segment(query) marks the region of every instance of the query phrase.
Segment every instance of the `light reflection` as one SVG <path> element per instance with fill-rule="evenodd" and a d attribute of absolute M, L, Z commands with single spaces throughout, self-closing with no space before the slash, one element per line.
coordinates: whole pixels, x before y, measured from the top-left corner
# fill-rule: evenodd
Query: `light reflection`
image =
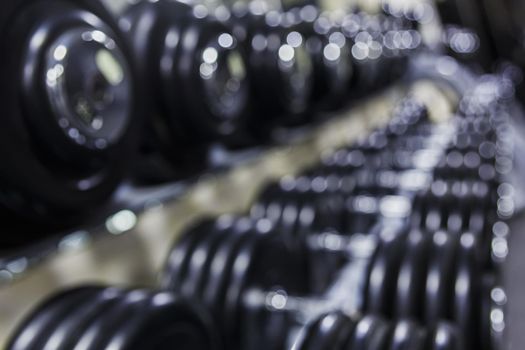
<path fill-rule="evenodd" d="M 331 43 L 327 45 L 326 45 L 323 51 L 323 54 L 326 59 L 330 61 L 337 61 L 341 56 L 341 51 L 340 47 L 335 44 Z"/>
<path fill-rule="evenodd" d="M 133 229 L 137 225 L 138 221 L 136 214 L 129 210 L 124 210 L 117 213 L 106 220 L 106 227 L 108 231 L 112 234 L 117 235 L 124 233 Z"/>
<path fill-rule="evenodd" d="M 285 44 L 280 47 L 278 53 L 280 60 L 284 62 L 292 62 L 295 56 L 295 51 L 291 45 Z"/>

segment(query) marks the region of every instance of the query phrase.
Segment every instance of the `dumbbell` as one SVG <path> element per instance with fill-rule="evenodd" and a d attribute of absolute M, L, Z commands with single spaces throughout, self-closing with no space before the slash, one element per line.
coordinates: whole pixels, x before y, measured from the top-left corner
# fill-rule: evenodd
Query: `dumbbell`
<path fill-rule="evenodd" d="M 169 293 L 144 290 L 127 290 L 111 287 L 87 286 L 64 291 L 49 298 L 27 316 L 10 339 L 7 349 L 12 350 L 89 349 L 93 350 L 110 349 L 130 350 L 135 349 L 166 349 L 170 348 L 185 349 L 222 349 L 221 341 L 208 311 L 194 301 L 177 297 Z"/>
<path fill-rule="evenodd" d="M 235 6 L 228 24 L 239 37 L 241 43 L 248 55 L 248 69 L 251 75 L 254 112 L 260 121 L 259 125 L 254 125 L 256 132 L 269 134 L 275 127 L 299 125 L 306 123 L 310 117 L 309 112 L 311 91 L 313 87 L 313 66 L 312 57 L 308 54 L 304 37 L 296 30 L 288 25 L 285 18 L 277 11 L 268 12 L 258 6 L 262 3 L 253 2 L 248 6 Z"/>
<path fill-rule="evenodd" d="M 395 323 L 389 322 L 378 316 L 368 315 L 356 321 L 340 312 L 333 312 L 321 316 L 303 328 L 298 338 L 292 346 L 291 350 L 332 350 L 355 349 L 370 350 L 374 349 L 393 350 L 405 349 L 410 350 L 437 349 L 444 350 L 461 350 L 465 349 L 463 338 L 458 329 L 452 324 L 445 322 L 441 322 L 430 328 L 426 329 L 421 327 L 415 322 L 408 320 L 402 320 Z"/>
<path fill-rule="evenodd" d="M 3 126 L 0 131 L 0 158 L 3 165 L 1 203 L 25 222 L 37 223 L 41 226 L 61 227 L 80 222 L 90 210 L 101 207 L 124 177 L 134 157 L 140 130 L 142 108 L 140 102 L 142 95 L 131 53 L 113 18 L 98 1 L 71 0 L 67 1 L 46 1 L 33 0 L 22 2 L 9 1 L 1 3 L 2 21 L 0 25 L 0 42 L 2 55 L 0 59 L 0 96 L 3 109 Z M 19 224 L 26 227 L 20 231 L 30 232 L 26 224 Z"/>
<path fill-rule="evenodd" d="M 294 8 L 282 16 L 292 17 L 290 22 L 294 23 L 296 28 L 305 38 L 307 50 L 313 59 L 314 85 L 312 93 L 312 100 L 315 107 L 322 111 L 328 111 L 337 109 L 347 103 L 354 69 L 350 49 L 350 43 L 330 19 L 320 15 L 318 9 L 311 5 Z"/>
<path fill-rule="evenodd" d="M 246 130 L 250 120 L 249 106 L 250 86 L 246 57 L 237 39 L 227 26 L 210 16 L 200 16 L 190 5 L 168 0 L 140 2 L 128 8 L 120 22 L 121 26 L 131 41 L 143 84 L 150 91 L 145 97 L 148 107 L 148 131 L 143 147 L 145 158 L 154 159 L 167 178 L 183 174 L 186 167 L 204 167 L 209 146 L 214 143 L 222 143 L 228 146 L 235 146 L 251 139 Z M 155 177 L 154 171 L 146 170 L 145 176 Z M 151 165 L 151 161 L 143 167 Z"/>
<path fill-rule="evenodd" d="M 269 222 L 256 222 L 248 218 L 241 220 L 227 217 L 217 220 L 206 220 L 189 229 L 176 244 L 168 257 L 162 280 L 162 287 L 175 293 L 198 299 L 212 310 L 224 336 L 227 348 L 237 348 L 242 331 L 243 321 L 243 298 L 248 288 L 260 288 L 264 290 L 278 287 L 298 293 L 306 293 L 308 282 L 307 264 L 302 247 L 297 241 L 287 240 L 284 236 L 272 233 Z"/>

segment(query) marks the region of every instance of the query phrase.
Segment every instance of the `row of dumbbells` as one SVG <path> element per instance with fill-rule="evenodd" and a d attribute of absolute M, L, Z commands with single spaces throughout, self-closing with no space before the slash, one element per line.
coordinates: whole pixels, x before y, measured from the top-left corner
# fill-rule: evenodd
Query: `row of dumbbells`
<path fill-rule="evenodd" d="M 429 123 L 425 107 L 410 99 L 401 104 L 389 125 L 355 146 L 338 151 L 300 176 L 286 178 L 264 190 L 248 216 L 226 216 L 201 222 L 188 229 L 171 251 L 162 277 L 161 288 L 170 292 L 124 291 L 112 289 L 81 289 L 61 295 L 47 302 L 28 318 L 12 338 L 9 349 L 130 349 L 155 346 L 190 348 L 267 349 L 497 349 L 498 336 L 504 329 L 505 291 L 498 286 L 497 271 L 500 255 L 489 242 L 506 238 L 508 228 L 503 220 L 507 212 L 499 207 L 506 194 L 501 188 L 508 169 L 497 165 L 512 155 L 506 134 L 505 99 L 497 95 L 481 99 L 484 105 L 465 97 L 458 116 L 444 126 Z M 387 167 L 370 160 L 403 140 L 424 135 L 427 141 L 407 142 L 405 152 L 412 144 L 412 163 L 401 167 Z M 478 154 L 479 162 L 472 161 L 470 151 Z M 179 305 L 179 312 L 169 311 L 173 304 Z M 481 162 L 494 170 L 482 170 Z M 449 157 L 455 151 L 462 156 Z"/>
<path fill-rule="evenodd" d="M 94 208 L 100 208 L 127 177 L 142 185 L 174 180 L 196 174 L 209 167 L 210 149 L 217 144 L 232 150 L 269 142 L 275 128 L 308 124 L 320 111 L 333 110 L 398 78 L 404 70 L 408 56 L 422 46 L 414 19 L 395 17 L 386 13 L 375 16 L 359 13 L 349 14 L 344 22 L 336 23 L 310 6 L 285 13 L 260 11 L 254 6 L 240 7 L 217 18 L 196 7 L 170 0 L 136 2 L 117 21 L 96 1 L 74 0 L 46 2 L 9 0 L 2 2 L 0 18 L 1 72 L 0 95 L 5 124 L 0 131 L 0 160 L 3 166 L 0 196 L 5 220 L 19 217 L 20 232 L 33 230 L 36 223 L 39 231 L 80 224 Z M 2 236 L 6 241 L 23 239 Z"/>
<path fill-rule="evenodd" d="M 33 349 L 88 349 L 92 350 L 107 349 L 141 350 L 146 349 L 217 350 L 226 348 L 209 313 L 190 299 L 179 298 L 170 293 L 141 290 L 127 290 L 111 287 L 93 287 L 77 288 L 56 296 L 36 312 L 34 318 L 26 322 L 24 330 L 20 331 L 9 345 L 8 349 L 28 350 Z M 333 312 L 321 316 L 301 332 L 291 347 L 295 350 L 346 349 L 409 349 L 413 350 L 434 349 L 464 349 L 458 330 L 448 323 L 442 322 L 427 330 L 407 319 L 393 324 L 377 316 L 366 316 L 357 321 L 339 312 Z"/>

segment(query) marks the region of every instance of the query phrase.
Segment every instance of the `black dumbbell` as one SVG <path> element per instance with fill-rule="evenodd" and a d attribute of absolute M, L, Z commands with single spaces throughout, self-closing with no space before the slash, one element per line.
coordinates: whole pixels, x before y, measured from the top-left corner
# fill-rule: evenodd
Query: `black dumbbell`
<path fill-rule="evenodd" d="M 267 290 L 277 287 L 296 293 L 306 293 L 308 282 L 308 268 L 303 249 L 297 242 L 291 242 L 281 235 L 272 232 L 269 222 L 254 221 L 248 218 L 240 219 L 224 217 L 218 220 L 207 220 L 188 230 L 170 253 L 163 275 L 162 287 L 171 291 L 200 300 L 212 310 L 221 328 L 228 348 L 238 347 L 244 324 L 244 299 L 248 290 L 252 288 Z"/>
<path fill-rule="evenodd" d="M 210 16 L 198 16 L 190 6 L 175 1 L 164 0 L 155 2 L 141 2 L 129 7 L 120 23 L 132 42 L 134 54 L 137 59 L 142 82 L 149 92 L 145 99 L 148 105 L 148 133 L 143 147 L 147 156 L 161 152 L 163 156 L 158 163 L 162 165 L 168 176 L 184 173 L 184 165 L 204 165 L 206 159 L 205 155 L 210 145 L 215 142 L 221 142 L 227 145 L 235 145 L 249 139 L 246 130 L 250 113 L 248 113 L 250 94 L 250 88 L 246 58 L 237 39 L 228 27 Z"/>
<path fill-rule="evenodd" d="M 198 305 L 195 301 L 180 298 L 166 292 L 158 292 L 143 290 L 127 290 L 103 287 L 82 287 L 60 293 L 45 301 L 25 319 L 11 338 L 6 349 L 13 350 L 50 349 L 88 349 L 92 350 L 109 349 L 131 350 L 136 349 L 166 349 L 174 346 L 183 349 L 222 349 L 221 341 L 211 317 L 206 309 Z"/>
<path fill-rule="evenodd" d="M 319 15 L 319 10 L 315 7 L 310 5 L 304 7 L 296 8 L 287 13 L 296 23 L 295 27 L 305 38 L 307 50 L 313 59 L 314 85 L 312 93 L 312 100 L 317 109 L 324 111 L 334 110 L 343 106 L 347 103 L 354 69 L 350 49 L 350 42 L 329 18 Z"/>
<path fill-rule="evenodd" d="M 252 90 L 255 115 L 258 115 L 259 123 L 254 126 L 258 132 L 269 132 L 274 127 L 303 124 L 309 120 L 310 97 L 313 85 L 313 66 L 312 57 L 307 53 L 305 39 L 293 26 L 282 13 L 275 11 L 266 12 L 256 6 L 261 3 L 253 3 L 249 6 L 236 6 L 228 23 L 235 31 L 240 33 L 241 42 L 248 54 L 249 60 L 249 70 L 252 80 Z"/>
<path fill-rule="evenodd" d="M 21 3 L 12 1 L 2 3 L 2 22 L 0 26 L 1 63 L 0 74 L 2 80 L 0 95 L 3 111 L 3 126 L 0 131 L 0 158 L 3 164 L 2 179 L 2 204 L 26 220 L 43 222 L 51 226 L 60 227 L 81 219 L 88 211 L 101 206 L 121 181 L 134 157 L 140 129 L 141 99 L 142 95 L 131 53 L 113 18 L 98 1 L 71 0 L 46 2 L 35 0 Z"/>
<path fill-rule="evenodd" d="M 441 322 L 430 328 L 426 329 L 409 320 L 403 320 L 392 324 L 378 316 L 368 315 L 356 321 L 340 312 L 333 312 L 321 316 L 306 326 L 302 331 L 293 345 L 291 350 L 332 350 L 355 349 L 370 350 L 374 349 L 411 350 L 436 349 L 449 350 L 461 350 L 465 349 L 461 333 L 454 325 L 446 322 Z"/>

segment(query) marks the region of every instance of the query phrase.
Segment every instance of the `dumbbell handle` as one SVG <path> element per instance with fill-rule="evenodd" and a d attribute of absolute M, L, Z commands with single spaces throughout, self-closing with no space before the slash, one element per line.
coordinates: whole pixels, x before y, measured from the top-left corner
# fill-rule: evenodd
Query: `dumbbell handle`
<path fill-rule="evenodd" d="M 247 291 L 244 295 L 243 301 L 246 307 L 263 306 L 267 309 L 275 311 L 286 311 L 296 315 L 298 322 L 303 325 L 316 318 L 328 312 L 338 310 L 350 315 L 357 315 L 362 308 L 367 268 L 378 244 L 376 235 L 365 235 L 357 234 L 350 237 L 334 235 L 333 239 L 340 239 L 345 252 L 349 258 L 348 264 L 342 269 L 334 283 L 330 286 L 325 294 L 319 297 L 308 298 L 288 295 L 284 290 L 265 291 L 254 288 Z"/>

